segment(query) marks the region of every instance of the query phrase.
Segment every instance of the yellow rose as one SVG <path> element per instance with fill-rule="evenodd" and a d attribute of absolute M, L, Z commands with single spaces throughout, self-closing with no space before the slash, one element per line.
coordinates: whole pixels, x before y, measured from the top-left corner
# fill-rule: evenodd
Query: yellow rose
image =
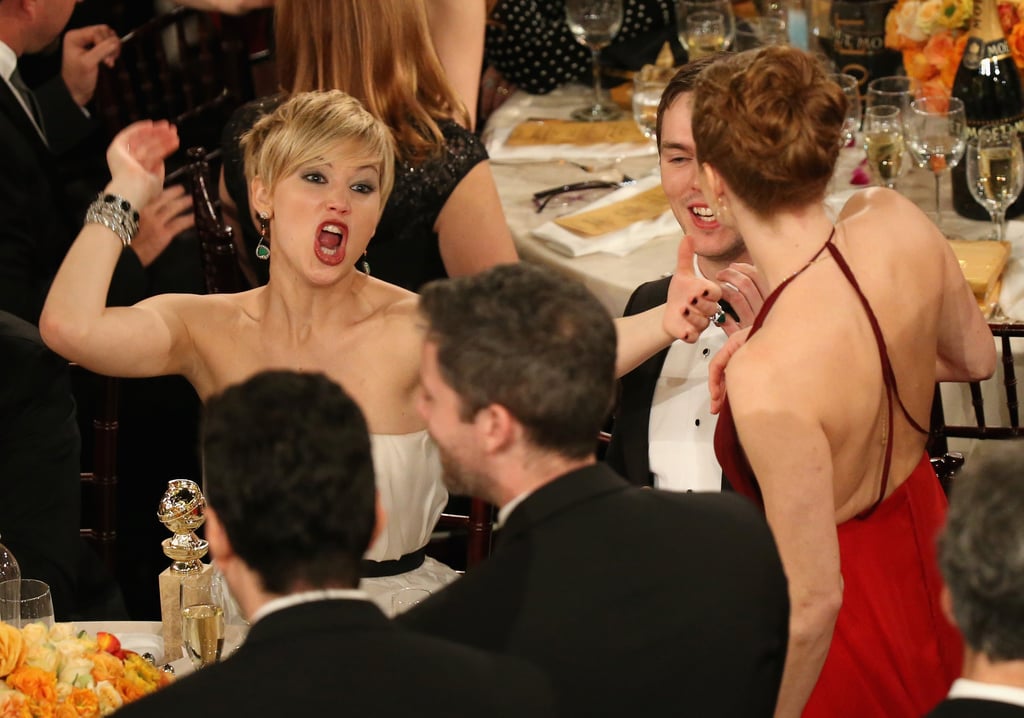
<path fill-rule="evenodd" d="M 945 0 L 942 13 L 937 20 L 939 26 L 949 30 L 957 30 L 966 28 L 971 16 L 973 4 L 971 0 Z"/>
<path fill-rule="evenodd" d="M 58 668 L 59 660 L 59 656 L 53 644 L 49 643 L 44 643 L 40 644 L 29 644 L 25 657 L 24 665 L 36 667 L 50 673 L 56 673 Z"/>
<path fill-rule="evenodd" d="M 0 678 L 4 678 L 19 666 L 23 655 L 24 644 L 22 636 L 19 630 L 8 624 L 0 622 Z"/>
<path fill-rule="evenodd" d="M 943 5 L 942 0 L 925 0 L 921 5 L 917 14 L 916 23 L 919 30 L 926 35 L 930 35 L 938 29 L 941 18 L 943 14 Z"/>

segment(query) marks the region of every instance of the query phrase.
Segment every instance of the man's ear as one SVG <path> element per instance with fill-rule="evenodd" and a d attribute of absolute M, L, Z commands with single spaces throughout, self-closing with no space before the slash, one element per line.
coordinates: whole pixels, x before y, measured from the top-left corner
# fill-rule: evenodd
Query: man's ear
<path fill-rule="evenodd" d="M 481 445 L 487 453 L 494 453 L 502 450 L 514 442 L 520 430 L 519 424 L 506 407 L 499 404 L 490 404 L 479 411 L 474 419 L 474 424 L 481 438 Z"/>
<path fill-rule="evenodd" d="M 951 625 L 958 626 L 953 612 L 952 598 L 951 593 L 947 585 L 943 583 L 940 593 L 940 604 L 942 612 Z"/>

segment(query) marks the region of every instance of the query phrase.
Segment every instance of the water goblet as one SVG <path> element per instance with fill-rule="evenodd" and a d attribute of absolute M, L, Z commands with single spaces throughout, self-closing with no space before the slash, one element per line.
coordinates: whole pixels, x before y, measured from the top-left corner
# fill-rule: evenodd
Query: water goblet
<path fill-rule="evenodd" d="M 869 172 L 874 182 L 891 189 L 895 189 L 896 180 L 900 177 L 905 168 L 903 159 L 905 147 L 902 121 L 899 109 L 893 106 L 881 105 L 868 108 L 865 114 L 863 134 Z"/>
<path fill-rule="evenodd" d="M 573 119 L 581 121 L 604 121 L 618 119 L 622 113 L 619 108 L 605 101 L 601 84 L 600 61 L 600 51 L 610 43 L 621 27 L 623 16 L 622 0 L 566 0 L 566 21 L 576 40 L 591 49 L 592 54 L 594 98 L 593 105 L 575 110 L 571 115 Z"/>
<path fill-rule="evenodd" d="M 0 587 L 0 615 L 4 616 L 6 621 L 16 627 L 20 628 L 32 623 L 43 623 L 48 629 L 54 625 L 54 612 L 49 585 L 42 581 L 33 579 L 13 579 L 5 582 Z"/>
<path fill-rule="evenodd" d="M 894 106 L 900 109 L 901 113 L 907 110 L 911 101 L 915 99 L 920 90 L 920 84 L 914 79 L 903 76 L 883 76 L 872 80 L 867 84 L 866 101 L 866 106 L 871 107 L 885 105 Z"/>
<path fill-rule="evenodd" d="M 858 80 L 853 75 L 842 73 L 831 73 L 830 78 L 840 86 L 847 100 L 846 113 L 842 130 L 842 136 L 841 141 L 843 147 L 853 144 L 856 134 L 861 124 L 861 106 Z"/>
<path fill-rule="evenodd" d="M 667 84 L 663 78 L 657 77 L 644 77 L 643 73 L 637 73 L 634 77 L 632 100 L 633 117 L 642 133 L 649 139 L 654 140 L 656 135 L 657 111 L 662 94 Z"/>
<path fill-rule="evenodd" d="M 927 96 L 912 100 L 903 121 L 905 139 L 912 156 L 919 167 L 929 169 L 935 177 L 935 223 L 942 230 L 942 223 L 940 200 L 940 178 L 958 164 L 965 151 L 966 125 L 963 102 L 956 97 Z"/>
<path fill-rule="evenodd" d="M 723 13 L 716 11 L 701 11 L 690 13 L 686 19 L 686 32 L 688 55 L 691 61 L 717 53 L 725 49 L 726 18 Z"/>
<path fill-rule="evenodd" d="M 689 28 L 688 17 L 693 14 L 703 12 L 713 12 L 721 14 L 724 25 L 720 50 L 727 50 L 734 46 L 736 35 L 736 25 L 731 3 L 727 0 L 678 0 L 677 7 L 677 23 L 678 37 L 690 60 L 697 59 L 689 42 Z"/>
<path fill-rule="evenodd" d="M 995 237 L 1000 241 L 1006 241 L 1006 210 L 1016 200 L 1024 186 L 1024 157 L 1018 135 L 1015 131 L 995 131 L 982 129 L 977 137 L 969 141 L 966 152 L 966 171 L 968 186 L 974 199 L 988 211 L 995 228 Z"/>

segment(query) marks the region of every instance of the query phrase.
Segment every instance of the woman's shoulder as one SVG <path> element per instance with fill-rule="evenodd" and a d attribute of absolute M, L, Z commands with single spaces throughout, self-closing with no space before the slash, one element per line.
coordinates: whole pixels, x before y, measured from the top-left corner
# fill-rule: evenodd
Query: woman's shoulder
<path fill-rule="evenodd" d="M 461 164 L 471 167 L 484 160 L 488 159 L 488 154 L 482 142 L 478 136 L 452 119 L 442 119 L 437 122 L 445 142 L 444 152 L 449 161 L 457 161 Z"/>

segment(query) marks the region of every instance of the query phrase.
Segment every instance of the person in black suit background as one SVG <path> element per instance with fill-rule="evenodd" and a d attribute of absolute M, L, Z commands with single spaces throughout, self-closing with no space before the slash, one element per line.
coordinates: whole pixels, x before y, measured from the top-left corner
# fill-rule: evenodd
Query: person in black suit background
<path fill-rule="evenodd" d="M 22 577 L 42 580 L 49 585 L 57 620 L 127 619 L 120 593 L 94 552 L 79 536 L 81 495 L 79 465 L 80 436 L 75 413 L 67 362 L 46 348 L 35 326 L 6 312 L 0 311 L 0 393 L 0 537 L 19 561 Z"/>
<path fill-rule="evenodd" d="M 716 491 L 726 486 L 712 446 L 717 417 L 710 412 L 708 366 L 712 357 L 722 348 L 728 336 L 753 322 L 765 292 L 741 238 L 730 228 L 719 223 L 700 192 L 691 123 L 692 94 L 698 73 L 716 58 L 710 57 L 683 66 L 667 85 L 659 107 L 656 128 L 662 183 L 674 215 L 687 236 L 682 251 L 691 282 L 716 282 L 721 288 L 723 298 L 736 314 L 724 314 L 721 326 L 696 327 L 697 339 L 692 342 L 676 341 L 621 378 L 620 397 L 605 461 L 632 483 L 674 490 Z M 638 286 L 625 307 L 624 316 L 640 313 L 666 301 L 671 275 Z"/>
<path fill-rule="evenodd" d="M 938 559 L 945 584 L 941 600 L 945 615 L 959 628 L 965 644 L 962 676 L 953 683 L 948 698 L 927 715 L 931 718 L 1024 718 L 1024 522 L 1020 521 L 1024 511 L 1024 447 L 1015 441 L 984 449 L 984 455 L 973 458 L 953 487 L 946 524 L 939 541 Z"/>
<path fill-rule="evenodd" d="M 340 387 L 322 374 L 275 371 L 261 373 L 207 400 L 202 431 L 206 495 L 206 534 L 214 561 L 252 627 L 237 653 L 119 711 L 122 718 L 176 718 L 185 704 L 198 716 L 365 715 L 401 718 L 412 716 L 551 716 L 551 695 L 537 670 L 519 662 L 405 631 L 388 620 L 363 592 L 357 590 L 362 557 L 384 517 L 375 516 L 375 488 L 368 430 L 360 410 Z"/>
<path fill-rule="evenodd" d="M 479 275 L 431 283 L 420 294 L 427 327 L 421 367 L 420 410 L 439 448 L 449 490 L 482 498 L 499 506 L 500 537 L 492 557 L 396 620 L 412 629 L 533 661 L 551 678 L 561 716 L 662 716 L 667 715 L 772 716 L 780 682 L 788 632 L 788 588 L 771 532 L 751 504 L 737 495 L 673 493 L 632 487 L 594 457 L 597 435 L 610 407 L 615 377 L 616 335 L 611 318 L 598 301 L 580 285 L 528 264 L 498 266 Z"/>

